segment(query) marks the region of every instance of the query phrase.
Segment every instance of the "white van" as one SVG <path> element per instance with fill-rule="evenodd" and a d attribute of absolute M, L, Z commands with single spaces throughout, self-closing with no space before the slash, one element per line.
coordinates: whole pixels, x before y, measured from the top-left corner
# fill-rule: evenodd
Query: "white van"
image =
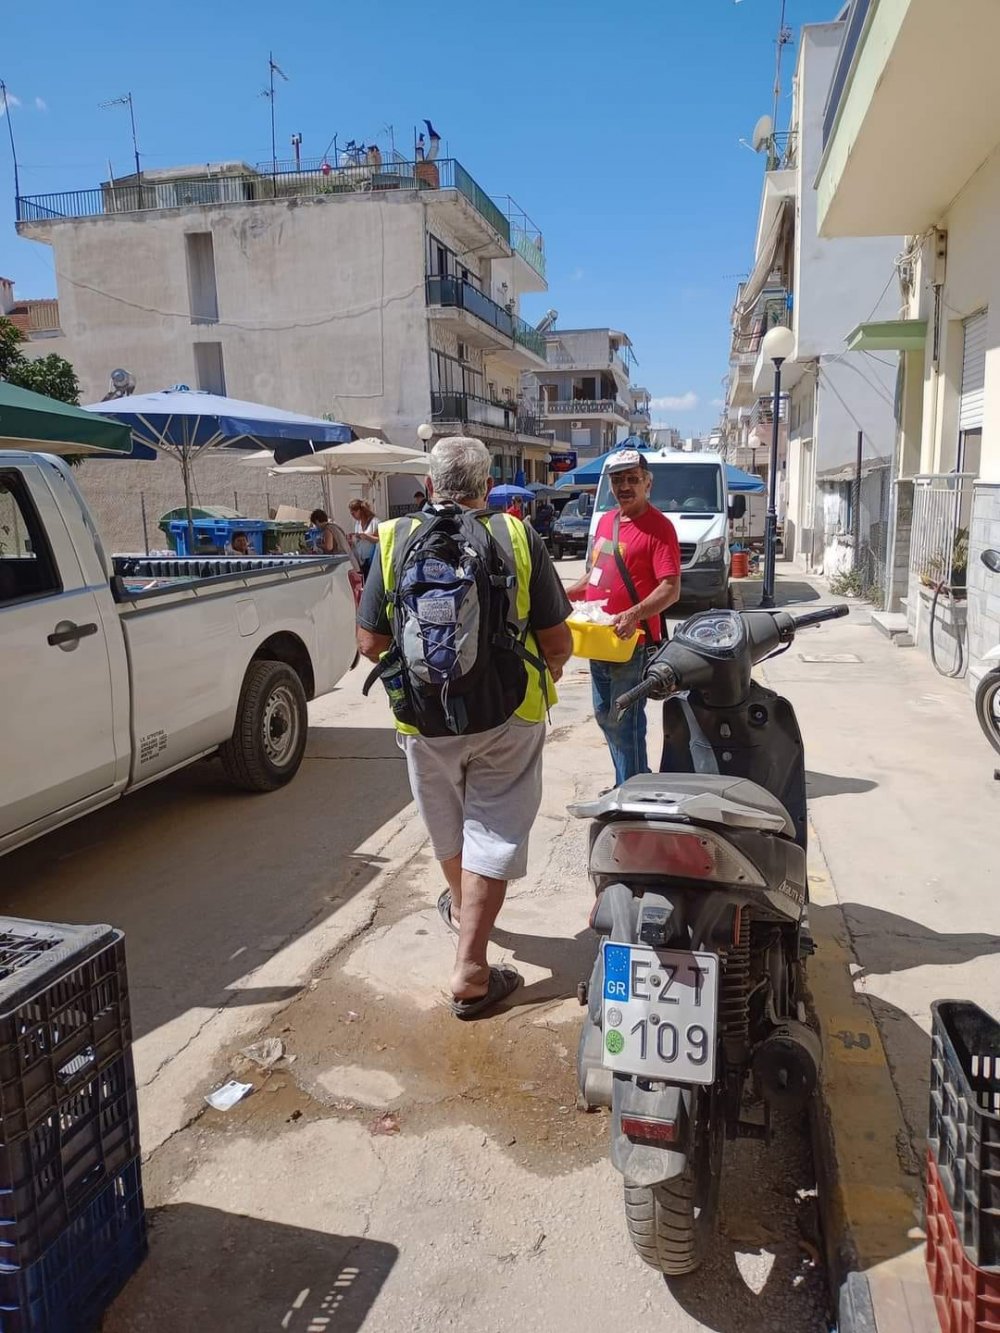
<path fill-rule="evenodd" d="M 745 496 L 729 496 L 724 459 L 716 453 L 661 450 L 645 452 L 645 458 L 652 475 L 651 503 L 672 520 L 678 535 L 682 566 L 681 599 L 686 602 L 707 606 L 726 607 L 729 603 L 730 558 L 728 534 L 728 519 L 740 517 L 745 508 Z M 598 487 L 590 529 L 591 544 L 600 516 L 615 506 L 606 462 L 615 455 L 612 451 L 606 458 Z"/>

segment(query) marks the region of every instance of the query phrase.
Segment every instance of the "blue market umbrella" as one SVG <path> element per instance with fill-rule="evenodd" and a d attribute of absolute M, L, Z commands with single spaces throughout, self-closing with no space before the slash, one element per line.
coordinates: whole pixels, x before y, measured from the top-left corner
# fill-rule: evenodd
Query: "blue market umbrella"
<path fill-rule="evenodd" d="M 488 496 L 490 505 L 503 506 L 510 504 L 515 500 L 533 501 L 535 497 L 533 492 L 525 487 L 509 484 L 504 484 L 493 487 Z"/>
<path fill-rule="evenodd" d="M 84 410 L 128 424 L 132 434 L 133 452 L 127 456 L 150 458 L 150 452 L 167 454 L 180 462 L 184 483 L 186 511 L 191 525 L 190 467 L 193 459 L 208 448 L 274 448 L 277 442 L 310 442 L 317 446 L 346 442 L 354 437 L 349 425 L 176 385 L 162 391 L 86 405 Z"/>
<path fill-rule="evenodd" d="M 759 493 L 765 491 L 765 484 L 762 478 L 745 472 L 727 463 L 726 468 L 728 490 L 732 493 Z"/>

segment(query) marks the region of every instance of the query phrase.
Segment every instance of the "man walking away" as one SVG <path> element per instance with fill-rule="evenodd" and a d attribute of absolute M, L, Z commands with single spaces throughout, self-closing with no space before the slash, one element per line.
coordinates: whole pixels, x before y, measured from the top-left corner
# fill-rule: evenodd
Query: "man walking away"
<path fill-rule="evenodd" d="M 629 709 L 619 721 L 614 718 L 614 699 L 640 682 L 646 658 L 646 648 L 662 641 L 661 613 L 680 599 L 680 548 L 672 522 L 649 502 L 652 479 L 644 454 L 631 449 L 619 451 L 606 466 L 616 507 L 602 515 L 596 528 L 587 573 L 568 590 L 571 598 L 606 602 L 606 611 L 615 617 L 615 630 L 621 638 L 628 638 L 639 628 L 642 636 L 631 659 L 627 663 L 591 662 L 594 712 L 609 746 L 618 786 L 637 773 L 649 772 L 646 741 L 646 714 L 642 704 Z"/>
<path fill-rule="evenodd" d="M 568 601 L 541 540 L 514 517 L 485 508 L 491 484 L 491 456 L 481 441 L 461 436 L 441 439 L 429 453 L 428 502 L 424 512 L 380 524 L 378 551 L 359 606 L 357 640 L 360 652 L 376 664 L 390 698 L 413 793 L 448 887 L 439 898 L 438 912 L 459 938 L 451 982 L 452 1010 L 460 1020 L 477 1017 L 511 994 L 522 980 L 513 968 L 488 966 L 487 944 L 510 881 L 526 875 L 529 834 L 540 804 L 545 718 L 571 647 Z"/>

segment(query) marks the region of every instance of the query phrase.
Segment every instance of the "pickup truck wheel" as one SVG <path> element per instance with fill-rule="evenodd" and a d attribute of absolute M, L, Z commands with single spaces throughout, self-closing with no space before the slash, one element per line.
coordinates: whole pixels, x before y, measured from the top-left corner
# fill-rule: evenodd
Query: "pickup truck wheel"
<path fill-rule="evenodd" d="M 233 735 L 219 750 L 224 772 L 234 784 L 244 789 L 259 792 L 273 791 L 289 782 L 295 775 L 301 763 L 307 739 L 308 719 L 306 695 L 299 677 L 292 668 L 282 662 L 259 660 L 251 663 L 244 678 Z"/>

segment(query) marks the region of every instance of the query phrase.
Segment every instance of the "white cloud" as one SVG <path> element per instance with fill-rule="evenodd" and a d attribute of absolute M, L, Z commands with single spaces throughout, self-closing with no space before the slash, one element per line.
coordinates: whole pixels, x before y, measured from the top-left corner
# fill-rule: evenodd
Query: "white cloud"
<path fill-rule="evenodd" d="M 48 110 L 47 104 L 43 98 L 36 96 L 34 100 L 35 106 L 38 111 L 44 112 Z"/>
<path fill-rule="evenodd" d="M 21 106 L 21 101 L 17 96 L 8 91 L 5 93 L 6 103 L 6 107 L 3 99 L 0 97 L 0 119 L 5 115 L 7 107 L 13 108 Z"/>
<path fill-rule="evenodd" d="M 674 411 L 686 412 L 694 410 L 699 404 L 699 399 L 695 391 L 688 391 L 681 395 L 653 397 L 650 402 L 651 410 Z"/>
<path fill-rule="evenodd" d="M 723 408 L 726 404 L 725 400 L 721 398 L 712 398 L 710 405 L 714 408 Z"/>

